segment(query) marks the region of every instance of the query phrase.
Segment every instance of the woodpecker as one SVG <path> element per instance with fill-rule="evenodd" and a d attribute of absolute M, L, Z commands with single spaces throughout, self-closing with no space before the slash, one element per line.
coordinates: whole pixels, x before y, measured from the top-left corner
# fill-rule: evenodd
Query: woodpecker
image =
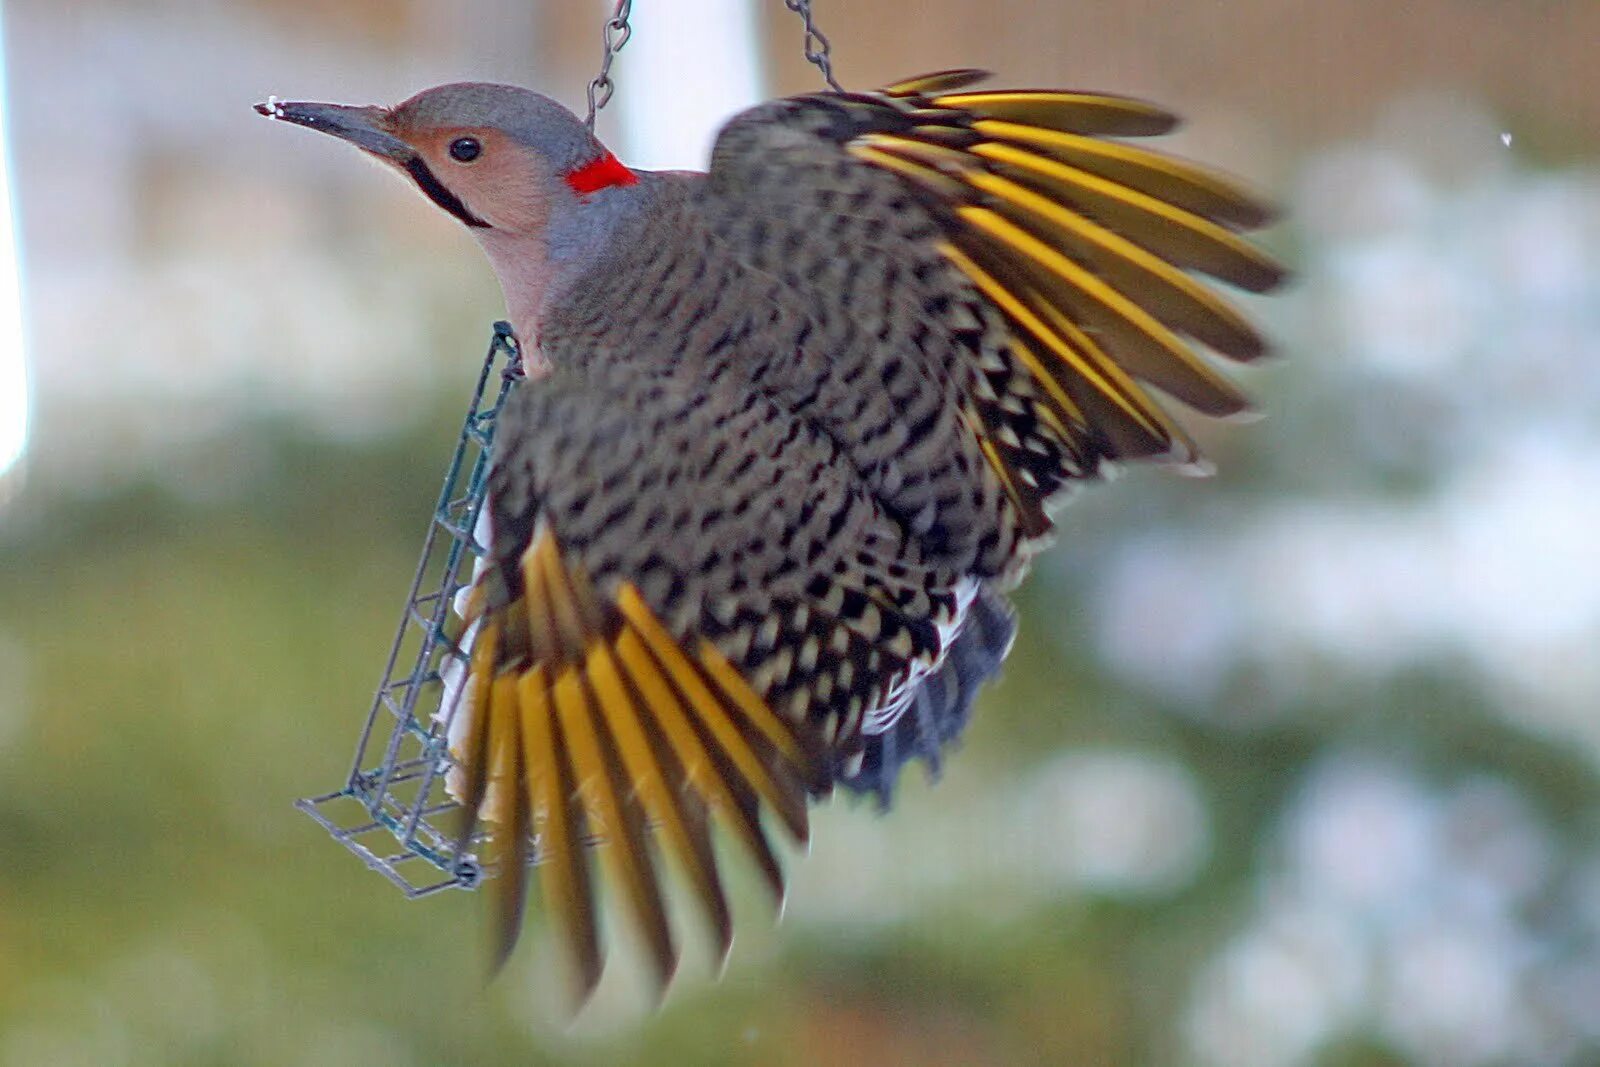
<path fill-rule="evenodd" d="M 717 135 L 707 173 L 651 172 L 627 168 L 568 109 L 525 88 L 469 82 L 432 87 L 391 108 L 269 100 L 260 113 L 337 136 L 399 171 L 474 236 L 493 265 L 531 370 L 500 415 L 488 493 L 492 535 L 471 610 L 476 624 L 459 758 L 462 805 L 498 857 L 493 926 L 497 966 L 516 944 L 533 857 L 543 905 L 568 948 L 579 1002 L 596 986 L 603 963 L 594 862 L 607 871 L 664 990 L 679 960 L 663 897 L 663 861 L 672 856 L 724 959 L 734 931 L 712 840 L 714 824 L 737 839 L 780 900 L 785 885 L 768 824 L 806 841 L 808 805 L 839 787 L 885 799 L 908 760 L 935 761 L 967 722 L 975 694 L 1006 657 L 1016 626 L 1007 596 L 1052 534 L 1052 509 L 1072 487 L 1129 460 L 1199 465 L 1197 448 L 1164 407 L 1171 400 L 1209 416 L 1240 415 L 1251 403 L 1213 360 L 1256 361 L 1267 348 L 1253 325 L 1200 278 L 1262 293 L 1280 284 L 1284 269 L 1242 235 L 1272 219 L 1257 197 L 1220 173 L 1129 142 L 1173 129 L 1173 114 L 1137 99 L 1095 92 L 974 89 L 984 72 L 952 69 L 862 93 L 818 93 L 774 100 L 735 115 Z"/>

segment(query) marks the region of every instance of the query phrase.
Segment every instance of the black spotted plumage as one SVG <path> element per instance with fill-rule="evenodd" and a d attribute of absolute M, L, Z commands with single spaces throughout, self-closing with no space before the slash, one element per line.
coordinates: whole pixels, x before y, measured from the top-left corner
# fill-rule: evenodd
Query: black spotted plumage
<path fill-rule="evenodd" d="M 908 760 L 936 763 L 968 721 L 976 692 L 1000 669 L 1016 629 L 1007 595 L 1053 532 L 1051 510 L 1069 487 L 1118 461 L 1197 459 L 1167 401 L 1218 417 L 1246 410 L 1248 400 L 1211 359 L 1256 360 L 1266 347 L 1249 322 L 1201 278 L 1265 292 L 1283 271 L 1242 236 L 1271 214 L 1226 177 L 1129 142 L 1169 131 L 1175 118 L 1144 102 L 1098 93 L 973 89 L 980 72 L 944 71 L 868 93 L 806 95 L 773 101 L 735 116 L 718 135 L 707 174 L 629 172 L 553 100 L 509 86 L 437 86 L 392 109 L 270 102 L 263 113 L 338 135 L 411 175 L 430 174 L 432 199 L 457 208 L 494 263 L 526 347 L 530 373 L 501 414 L 489 490 L 492 530 L 486 570 L 472 596 L 470 677 L 454 745 L 468 835 L 484 828 L 495 861 L 496 958 L 511 950 L 522 924 L 528 867 L 536 857 L 541 901 L 571 951 L 580 996 L 598 982 L 604 953 L 595 863 L 631 918 L 663 986 L 679 959 L 662 892 L 669 866 L 687 883 L 721 954 L 733 936 L 712 828 L 735 838 L 775 893 L 784 885 L 771 828 L 805 839 L 808 805 L 837 786 L 887 799 Z M 466 130 L 482 150 L 466 161 L 440 154 Z"/>
<path fill-rule="evenodd" d="M 788 750 L 715 700 L 704 705 L 705 766 L 676 768 L 676 789 L 630 792 L 620 742 L 579 759 L 565 804 L 530 780 L 505 792 L 524 812 L 499 816 L 500 836 L 530 829 L 545 850 L 546 897 L 557 902 L 586 989 L 601 966 L 587 857 L 570 845 L 594 821 L 629 820 L 600 834 L 664 982 L 676 965 L 648 840 L 681 803 L 683 825 L 728 821 L 776 889 L 781 875 L 757 813 L 771 807 L 794 836 L 805 836 L 804 804 L 837 784 L 887 800 L 902 766 L 915 757 L 933 764 L 966 724 L 976 692 L 999 669 L 1016 627 L 1005 593 L 1052 530 L 1049 509 L 1064 489 L 1116 459 L 1194 459 L 1193 448 L 1141 380 L 1210 415 L 1239 412 L 1247 401 L 1192 348 L 1195 341 L 1234 359 L 1255 359 L 1265 346 L 1242 318 L 1187 273 L 1194 269 L 1255 290 L 1271 287 L 1278 269 L 1233 233 L 1267 219 L 1248 197 L 1212 173 L 1101 137 L 1162 132 L 1171 117 L 1139 102 L 1089 94 L 954 92 L 969 75 L 954 72 L 869 95 L 818 95 L 775 101 L 735 117 L 718 138 L 708 175 L 641 175 L 637 207 L 619 211 L 609 241 L 540 321 L 539 348 L 555 371 L 520 388 L 505 416 L 491 489 L 496 528 L 485 618 L 517 618 L 551 595 L 524 582 L 529 554 L 546 553 L 603 607 L 634 595 L 676 648 L 648 660 L 615 622 L 573 632 L 577 649 L 603 648 L 646 678 L 682 655 L 686 678 L 714 676 L 708 656 L 724 663 L 793 736 Z M 652 722 L 657 713 L 638 680 L 605 696 L 590 675 L 606 669 L 591 650 L 568 664 L 598 721 Z M 502 626 L 493 672 L 557 689 L 548 655 Z M 691 873 L 724 952 L 729 932 L 721 885 L 684 832 L 673 846 L 655 834 Z M 501 917 L 508 944 L 520 917 L 520 880 L 513 876 Z M 510 687 L 480 684 L 477 713 Z M 690 688 L 655 696 L 691 709 Z"/>

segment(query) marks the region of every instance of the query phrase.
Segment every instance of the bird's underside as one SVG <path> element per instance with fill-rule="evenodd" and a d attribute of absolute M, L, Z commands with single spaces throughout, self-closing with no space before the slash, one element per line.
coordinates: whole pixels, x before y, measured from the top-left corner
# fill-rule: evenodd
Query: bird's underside
<path fill-rule="evenodd" d="M 598 981 L 603 957 L 593 861 L 599 861 L 665 985 L 679 958 L 661 888 L 669 865 L 699 905 L 722 955 L 733 931 L 712 841 L 714 823 L 738 840 L 777 895 L 784 885 L 770 829 L 805 840 L 808 804 L 839 784 L 885 796 L 908 758 L 936 756 L 966 722 L 975 690 L 999 667 L 1015 627 L 1004 595 L 1051 532 L 1050 508 L 1068 486 L 1119 460 L 1197 461 L 1196 451 L 1151 390 L 1210 416 L 1243 412 L 1247 398 L 1212 367 L 1212 354 L 1248 362 L 1264 352 L 1258 333 L 1197 276 L 1260 292 L 1278 284 L 1281 269 L 1239 235 L 1268 221 L 1268 213 L 1226 178 L 1122 141 L 1168 131 L 1172 116 L 1136 100 L 1072 92 L 970 90 L 976 72 L 944 72 L 863 95 L 815 95 L 778 100 L 737 116 L 719 136 L 708 176 L 639 175 L 651 211 L 619 212 L 614 241 L 548 310 L 537 339 L 550 373 L 517 388 L 503 413 L 491 483 L 492 562 L 475 596 L 477 624 L 460 746 L 464 805 L 497 860 L 497 951 L 509 952 L 520 927 L 532 849 L 544 908 L 572 951 L 580 995 Z"/>

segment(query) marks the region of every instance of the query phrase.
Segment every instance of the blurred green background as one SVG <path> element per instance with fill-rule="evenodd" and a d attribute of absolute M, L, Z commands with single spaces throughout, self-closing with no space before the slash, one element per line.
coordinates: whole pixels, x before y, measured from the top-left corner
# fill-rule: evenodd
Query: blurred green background
<path fill-rule="evenodd" d="M 340 146 L 259 121 L 247 106 L 265 95 L 390 102 L 438 80 L 511 79 L 577 104 L 596 61 L 604 3 L 571 0 L 8 1 L 4 6 L 10 150 L 20 231 L 33 417 L 29 450 L 0 483 L 0 1064 L 724 1064 L 1579 1065 L 1600 1063 L 1600 463 L 1600 67 L 1600 5 L 1529 0 L 1074 2 L 815 3 L 848 87 L 950 66 L 987 66 L 1009 82 L 1111 89 L 1167 102 L 1192 120 L 1171 146 L 1245 175 L 1288 208 L 1268 240 L 1299 271 L 1291 293 L 1251 302 L 1286 358 L 1244 377 L 1270 417 L 1255 425 L 1198 427 L 1220 475 L 1197 481 L 1146 470 L 1083 493 L 1024 593 L 1019 646 L 937 785 L 913 768 L 890 816 L 837 799 L 820 813 L 779 924 L 749 883 L 738 896 L 739 939 L 720 983 L 694 958 L 658 1013 L 624 965 L 573 1026 L 562 1020 L 554 955 L 537 927 L 504 975 L 483 987 L 480 900 L 461 892 L 408 903 L 290 805 L 341 784 L 499 297 L 476 250 L 453 222 Z M 778 0 L 641 0 L 601 132 L 634 163 L 693 165 L 716 119 L 762 95 L 813 88 L 793 18 Z"/>

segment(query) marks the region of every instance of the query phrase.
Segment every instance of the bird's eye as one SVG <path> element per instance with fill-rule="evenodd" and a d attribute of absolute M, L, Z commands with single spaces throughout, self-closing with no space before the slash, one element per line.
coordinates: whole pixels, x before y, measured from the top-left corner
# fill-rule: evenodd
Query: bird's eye
<path fill-rule="evenodd" d="M 453 141 L 449 147 L 449 154 L 456 161 L 466 163 L 473 161 L 480 155 L 482 148 L 481 143 L 474 137 L 461 137 Z"/>

